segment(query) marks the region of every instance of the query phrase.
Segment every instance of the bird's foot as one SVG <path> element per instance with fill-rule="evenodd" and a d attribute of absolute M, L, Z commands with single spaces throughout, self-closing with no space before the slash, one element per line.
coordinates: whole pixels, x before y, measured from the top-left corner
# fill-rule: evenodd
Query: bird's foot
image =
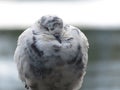
<path fill-rule="evenodd" d="M 27 84 L 25 84 L 25 88 L 28 90 L 29 90 L 29 86 L 28 88 Z"/>

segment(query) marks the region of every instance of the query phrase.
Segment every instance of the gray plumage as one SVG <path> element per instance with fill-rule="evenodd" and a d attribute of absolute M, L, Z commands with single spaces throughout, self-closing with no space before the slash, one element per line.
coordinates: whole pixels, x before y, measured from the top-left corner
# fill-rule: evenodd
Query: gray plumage
<path fill-rule="evenodd" d="M 43 17 L 30 27 L 21 34 L 18 39 L 18 44 L 15 53 L 14 58 L 16 62 L 20 78 L 25 85 L 25 87 L 29 90 L 76 90 L 80 89 L 81 85 L 82 84 L 84 75 L 85 75 L 88 58 L 88 46 L 89 48 L 88 42 L 86 37 L 79 29 L 69 25 L 63 23 L 62 19 L 56 16 L 43 16 Z"/>

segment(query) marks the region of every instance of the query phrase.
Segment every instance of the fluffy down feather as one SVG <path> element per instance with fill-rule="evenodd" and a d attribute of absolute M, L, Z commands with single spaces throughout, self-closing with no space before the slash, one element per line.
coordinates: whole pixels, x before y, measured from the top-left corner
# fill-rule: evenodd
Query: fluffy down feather
<path fill-rule="evenodd" d="M 19 36 L 18 41 L 17 47 L 14 55 L 14 59 L 17 65 L 18 70 L 20 78 L 25 85 L 26 89 L 31 90 L 76 90 L 80 89 L 86 70 L 87 63 L 88 59 L 88 49 L 89 45 L 86 36 L 77 28 L 63 23 L 62 19 L 56 16 L 43 16 L 43 17 L 30 27 L 26 30 Z"/>

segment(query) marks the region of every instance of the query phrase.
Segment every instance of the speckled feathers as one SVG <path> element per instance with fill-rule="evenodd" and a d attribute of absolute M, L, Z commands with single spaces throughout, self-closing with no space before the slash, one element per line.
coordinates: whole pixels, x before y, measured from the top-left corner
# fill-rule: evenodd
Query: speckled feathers
<path fill-rule="evenodd" d="M 87 51 L 88 53 L 88 42 L 86 36 L 78 29 L 72 26 L 64 24 L 62 20 L 59 17 L 55 16 L 43 16 L 42 18 L 26 30 L 21 34 L 18 40 L 18 45 L 15 52 L 14 58 L 16 62 L 20 78 L 25 84 L 25 87 L 30 90 L 78 90 L 81 86 L 86 69 L 88 57 Z"/>

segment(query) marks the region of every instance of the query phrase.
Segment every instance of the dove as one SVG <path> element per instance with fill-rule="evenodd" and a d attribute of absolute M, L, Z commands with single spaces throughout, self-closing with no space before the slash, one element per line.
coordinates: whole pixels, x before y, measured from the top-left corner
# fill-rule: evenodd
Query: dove
<path fill-rule="evenodd" d="M 17 45 L 14 56 L 15 63 L 16 63 L 19 76 L 21 80 L 25 86 L 26 89 L 31 90 L 78 90 L 81 88 L 86 71 L 88 59 L 88 52 L 89 44 L 87 38 L 80 29 L 77 28 L 71 25 L 65 24 L 62 19 L 57 16 L 53 15 L 46 15 L 44 16 L 43 16 L 27 29 L 19 36 Z"/>

